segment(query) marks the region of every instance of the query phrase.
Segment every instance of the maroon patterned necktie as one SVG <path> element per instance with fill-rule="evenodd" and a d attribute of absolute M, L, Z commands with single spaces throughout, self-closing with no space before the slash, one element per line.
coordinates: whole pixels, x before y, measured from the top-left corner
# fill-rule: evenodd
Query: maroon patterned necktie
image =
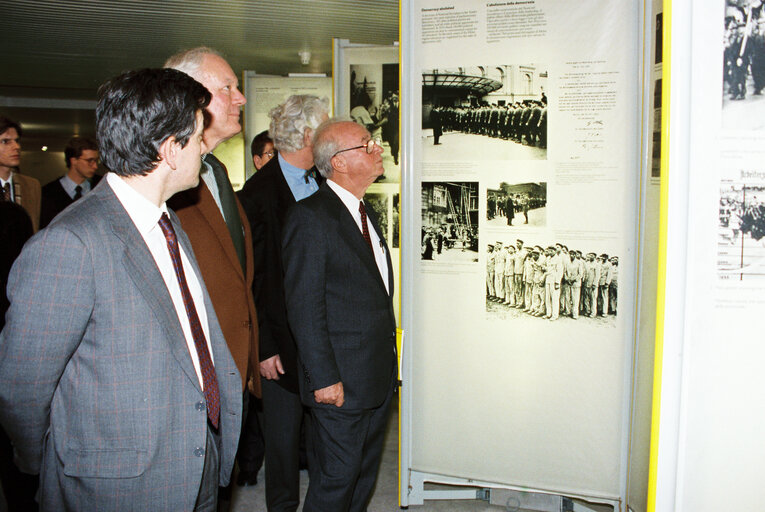
<path fill-rule="evenodd" d="M 3 191 L 2 197 L 4 202 L 5 201 L 11 201 L 11 196 L 10 183 L 6 182 L 3 187 L 2 191 Z"/>
<path fill-rule="evenodd" d="M 361 215 L 362 235 L 370 248 L 374 253 L 373 249 L 370 235 L 367 222 L 367 216 L 363 201 L 360 201 L 359 206 L 359 211 Z"/>
<path fill-rule="evenodd" d="M 204 333 L 186 280 L 176 235 L 167 214 L 163 213 L 159 221 L 160 226 L 166 239 L 188 318 L 195 347 L 198 355 L 204 388 L 204 393 L 207 403 L 208 420 L 217 429 L 220 415 L 220 398 L 218 384 L 213 363 L 207 345 Z"/>

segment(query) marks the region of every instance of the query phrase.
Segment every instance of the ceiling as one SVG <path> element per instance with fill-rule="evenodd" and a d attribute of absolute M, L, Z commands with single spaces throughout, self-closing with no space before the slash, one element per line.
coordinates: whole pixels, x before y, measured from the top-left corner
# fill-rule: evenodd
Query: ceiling
<path fill-rule="evenodd" d="M 97 87 L 108 78 L 126 70 L 147 67 L 160 67 L 167 57 L 183 49 L 203 45 L 215 48 L 225 56 L 239 77 L 244 70 L 253 70 L 260 74 L 321 73 L 332 74 L 332 37 L 346 39 L 354 43 L 389 45 L 398 39 L 398 0 L 36 0 L 0 0 L 0 113 L 22 122 L 25 138 L 33 141 L 53 138 L 65 140 L 74 134 L 92 135 L 93 109 Z M 298 52 L 311 51 L 310 63 L 302 66 Z"/>

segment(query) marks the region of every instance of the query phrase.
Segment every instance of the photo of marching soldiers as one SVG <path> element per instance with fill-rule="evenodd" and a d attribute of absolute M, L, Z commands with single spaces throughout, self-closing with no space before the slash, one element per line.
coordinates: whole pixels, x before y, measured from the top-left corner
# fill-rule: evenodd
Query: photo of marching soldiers
<path fill-rule="evenodd" d="M 547 159 L 547 67 L 531 64 L 520 65 L 478 66 L 423 70 L 422 101 L 422 128 L 423 158 L 427 161 L 472 160 Z"/>
<path fill-rule="evenodd" d="M 541 227 L 546 225 L 546 201 L 547 183 L 533 183 L 511 184 L 502 181 L 497 188 L 487 188 L 487 226 L 496 227 Z"/>
<path fill-rule="evenodd" d="M 478 231 L 478 182 L 423 182 L 421 193 L 422 206 L 421 259 L 430 261 L 474 263 L 478 261 L 477 253 L 479 240 Z"/>
<path fill-rule="evenodd" d="M 765 14 L 762 0 L 726 0 L 725 18 L 723 96 L 723 111 L 722 122 L 724 128 L 732 129 L 759 130 L 765 128 L 765 99 L 762 95 L 765 88 Z"/>
<path fill-rule="evenodd" d="M 376 180 L 388 183 L 400 183 L 399 148 L 399 127 L 398 64 L 388 64 L 350 65 L 350 117 L 356 122 L 365 126 L 369 131 L 372 137 L 382 141 L 384 150 L 383 155 L 383 166 L 386 172 Z"/>
<path fill-rule="evenodd" d="M 718 277 L 723 280 L 742 281 L 746 279 L 757 279 L 765 277 L 765 184 L 748 184 L 723 181 L 721 185 L 719 204 L 719 223 L 717 261 Z"/>
<path fill-rule="evenodd" d="M 599 322 L 615 318 L 617 314 L 618 296 L 618 273 L 619 257 L 605 253 L 585 252 L 557 243 L 547 247 L 527 245 L 521 238 L 514 241 L 497 241 L 486 246 L 486 307 L 489 314 L 505 317 L 531 316 L 554 321 L 564 317 L 576 320 L 581 318 L 594 319 L 599 316 Z"/>

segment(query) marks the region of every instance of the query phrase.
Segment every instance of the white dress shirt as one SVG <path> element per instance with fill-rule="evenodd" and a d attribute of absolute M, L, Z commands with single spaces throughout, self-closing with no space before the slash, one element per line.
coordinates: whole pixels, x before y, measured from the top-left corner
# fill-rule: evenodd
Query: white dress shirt
<path fill-rule="evenodd" d="M 388 278 L 388 267 L 384 244 L 373 227 L 367 215 L 367 225 L 376 262 L 387 292 L 390 293 Z M 330 179 L 328 179 L 327 184 L 339 197 L 354 219 L 361 233 L 363 233 L 361 221 L 361 215 L 359 211 L 359 204 L 360 200 L 353 194 L 342 187 Z"/>
<path fill-rule="evenodd" d="M 166 204 L 162 204 L 159 208 L 134 189 L 114 173 L 110 172 L 106 175 L 107 181 L 143 238 L 157 265 L 173 302 L 201 388 L 204 388 L 199 359 L 178 281 L 165 236 L 158 222 L 163 213 L 167 212 Z M 179 242 L 181 258 L 187 283 L 204 333 L 211 359 L 214 357 L 210 341 L 208 321 L 200 281 Z"/>

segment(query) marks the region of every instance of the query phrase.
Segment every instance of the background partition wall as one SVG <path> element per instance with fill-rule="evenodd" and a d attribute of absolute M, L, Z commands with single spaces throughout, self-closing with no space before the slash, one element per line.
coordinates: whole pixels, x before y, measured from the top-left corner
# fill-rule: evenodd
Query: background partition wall
<path fill-rule="evenodd" d="M 522 490 L 577 497 L 625 509 L 630 469 L 641 477 L 630 483 L 630 494 L 645 496 L 648 419 L 636 420 L 651 399 L 643 381 L 635 380 L 636 357 L 653 339 L 653 312 L 639 305 L 641 278 L 650 283 L 652 274 L 641 274 L 641 246 L 655 243 L 655 227 L 647 228 L 640 218 L 651 205 L 645 194 L 657 195 L 658 177 L 650 178 L 649 150 L 642 142 L 642 128 L 650 105 L 645 91 L 647 15 L 642 1 L 630 0 L 576 3 L 547 0 L 527 2 L 490 2 L 415 0 L 402 2 L 402 139 L 404 150 L 402 197 L 403 351 L 401 505 L 414 505 L 432 497 L 471 496 L 470 492 L 427 493 L 426 482 Z M 508 279 L 510 264 L 500 267 L 497 247 L 515 246 L 522 239 L 524 250 L 560 245 L 617 259 L 590 294 L 553 284 L 563 258 L 557 255 L 519 280 Z M 546 301 L 551 320 L 523 311 Z M 573 295 L 588 305 L 573 319 Z M 630 461 L 630 445 L 643 452 L 641 461 Z M 653 249 L 642 256 L 656 257 Z"/>

